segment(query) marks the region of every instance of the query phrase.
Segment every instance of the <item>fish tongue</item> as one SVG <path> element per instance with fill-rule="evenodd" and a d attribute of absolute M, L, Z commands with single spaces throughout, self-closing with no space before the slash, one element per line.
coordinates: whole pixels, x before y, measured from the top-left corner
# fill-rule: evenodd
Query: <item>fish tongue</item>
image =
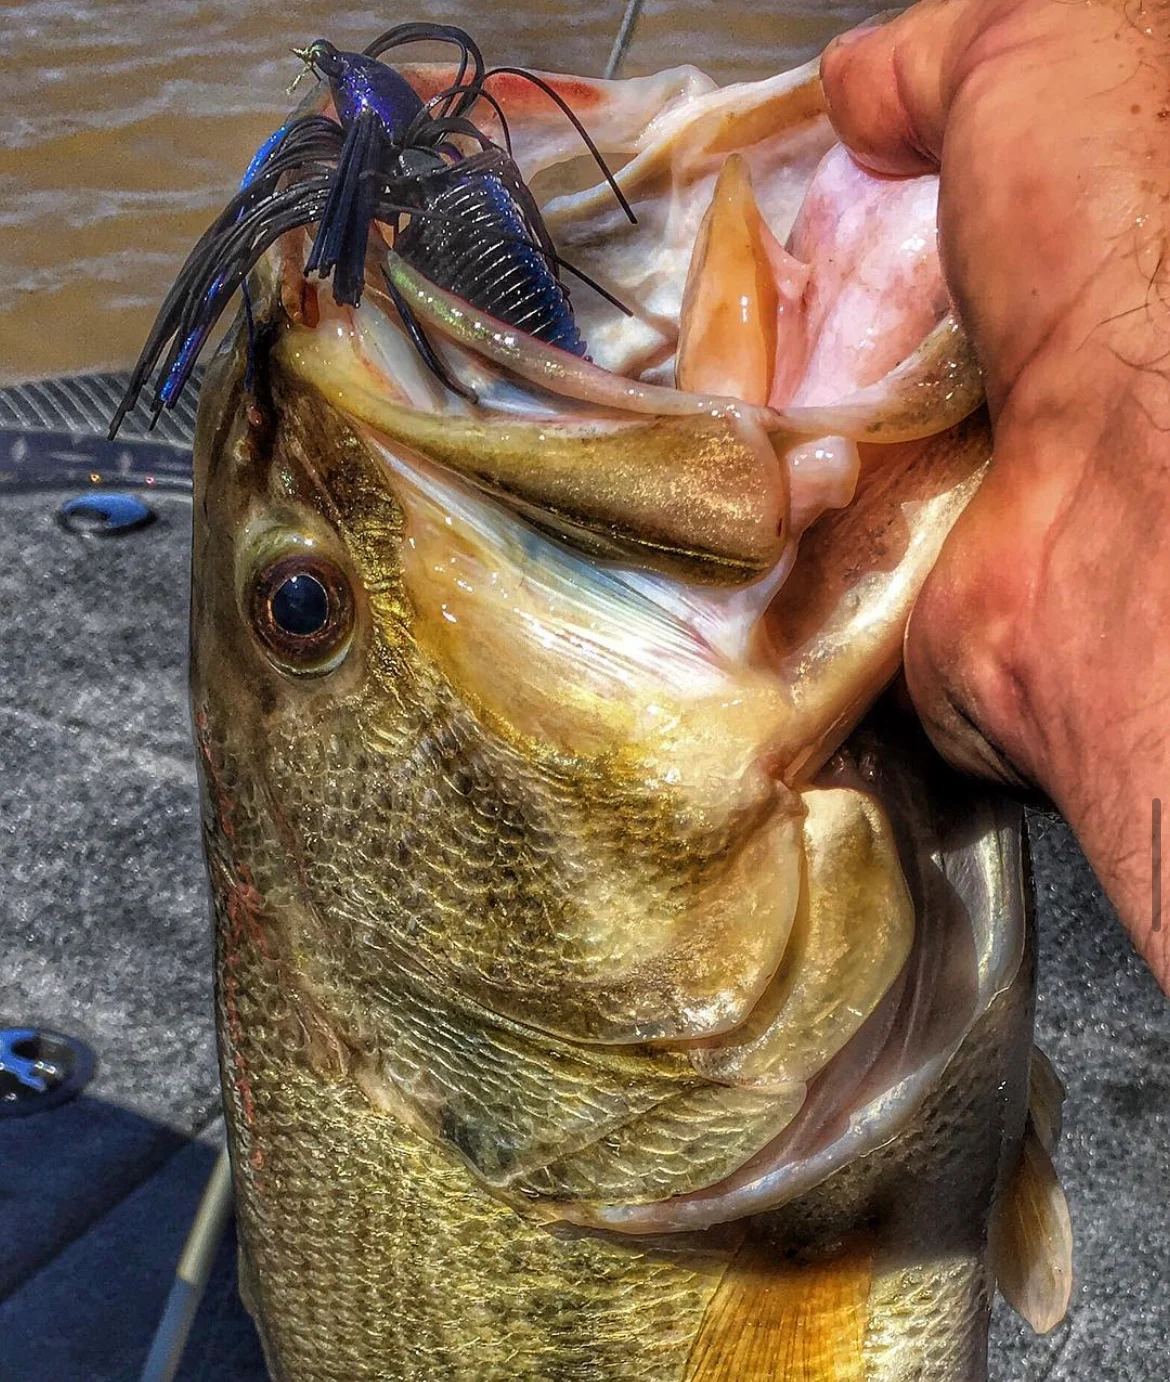
<path fill-rule="evenodd" d="M 775 392 L 774 374 L 781 360 L 786 379 L 801 372 L 806 348 L 800 302 L 810 269 L 787 253 L 771 233 L 756 203 L 748 164 L 739 154 L 727 158 L 717 181 L 693 251 L 682 308 L 676 375 L 678 388 L 692 392 L 725 395 L 763 406 Z"/>

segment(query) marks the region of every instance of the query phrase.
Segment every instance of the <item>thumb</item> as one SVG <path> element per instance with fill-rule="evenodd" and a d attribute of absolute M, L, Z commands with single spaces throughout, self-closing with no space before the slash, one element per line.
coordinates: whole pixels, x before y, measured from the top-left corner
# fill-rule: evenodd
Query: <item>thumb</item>
<path fill-rule="evenodd" d="M 979 23 L 987 21 L 987 0 L 924 0 L 905 11 L 885 14 L 833 40 L 822 57 L 821 75 L 830 117 L 839 137 L 862 165 L 880 174 L 913 175 L 938 169 L 944 129 L 956 78 L 955 69 Z"/>
<path fill-rule="evenodd" d="M 907 686 L 922 724 L 939 752 L 958 770 L 1018 787 L 1029 786 L 1032 775 L 1027 744 L 1021 740 L 1023 685 L 1015 670 L 1019 660 L 1014 643 L 1020 623 L 1021 586 L 1027 586 L 1026 568 L 1006 499 L 999 494 L 1001 476 L 993 469 L 947 538 L 938 559 L 914 605 L 904 640 L 904 663 Z"/>

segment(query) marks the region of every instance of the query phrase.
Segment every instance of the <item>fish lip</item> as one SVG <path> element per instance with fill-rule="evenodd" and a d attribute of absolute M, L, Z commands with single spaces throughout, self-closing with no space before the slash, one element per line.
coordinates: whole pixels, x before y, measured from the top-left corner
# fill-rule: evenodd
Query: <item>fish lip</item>
<path fill-rule="evenodd" d="M 793 548 L 787 470 L 770 441 L 775 414 L 733 401 L 658 389 L 672 403 L 667 411 L 576 405 L 573 398 L 500 377 L 506 393 L 525 405 L 468 407 L 463 400 L 439 395 L 404 348 L 405 338 L 375 303 L 340 309 L 323 302 L 320 320 L 311 328 L 294 325 L 280 337 L 279 350 L 287 367 L 337 409 L 351 426 L 373 434 L 387 448 L 418 456 L 463 479 L 537 528 L 551 531 L 588 557 L 643 566 L 701 586 L 744 586 L 768 575 Z M 593 375 L 610 377 L 618 391 L 637 382 L 588 366 Z"/>

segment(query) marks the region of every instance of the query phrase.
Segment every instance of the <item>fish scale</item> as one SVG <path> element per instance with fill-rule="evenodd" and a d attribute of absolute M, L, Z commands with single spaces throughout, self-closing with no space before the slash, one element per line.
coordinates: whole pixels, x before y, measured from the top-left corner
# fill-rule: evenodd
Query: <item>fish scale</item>
<path fill-rule="evenodd" d="M 698 1322 L 730 1254 L 716 1240 L 650 1251 L 592 1237 L 557 1238 L 485 1194 L 459 1159 L 392 1118 L 374 1113 L 350 1084 L 323 1081 L 304 1066 L 270 1021 L 286 990 L 286 977 L 257 944 L 231 944 L 232 924 L 221 913 L 218 982 L 221 1031 L 240 1033 L 239 1045 L 225 1045 L 225 1076 L 237 1166 L 241 1168 L 240 1229 L 273 1378 L 332 1382 L 399 1381 L 583 1382 L 608 1375 L 636 1382 L 678 1382 L 690 1344 L 686 1321 Z M 247 1000 L 232 1010 L 232 994 L 247 993 Z"/>

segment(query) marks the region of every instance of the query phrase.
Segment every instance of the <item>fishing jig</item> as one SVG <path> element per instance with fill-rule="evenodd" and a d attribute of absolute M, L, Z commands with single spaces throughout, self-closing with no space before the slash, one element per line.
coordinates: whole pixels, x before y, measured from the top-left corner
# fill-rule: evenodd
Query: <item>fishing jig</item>
<path fill-rule="evenodd" d="M 265 252 L 285 231 L 319 223 L 303 271 L 330 278 L 336 303 L 356 306 L 362 298 L 371 225 L 376 221 L 392 228 L 394 250 L 432 282 L 528 334 L 580 356 L 587 353 L 559 270 L 574 274 L 622 311 L 629 311 L 605 289 L 557 255 L 542 215 L 512 156 L 508 119 L 484 83 L 499 73 L 520 77 L 543 91 L 572 122 L 631 222 L 635 215 L 585 127 L 559 93 L 535 73 L 511 65 L 487 69 L 479 47 L 463 29 L 443 24 L 407 23 L 389 29 L 359 54 L 340 51 L 324 39 L 294 51 L 308 72 L 329 83 L 337 120 L 315 112 L 295 114 L 268 138 L 252 159 L 237 193 L 193 248 L 159 312 L 108 432 L 112 440 L 166 350 L 153 401 L 153 417 L 176 404 L 220 315 Z M 381 54 L 423 40 L 452 44 L 460 53 L 455 83 L 426 101 Z M 386 288 L 420 357 L 447 388 L 473 399 L 469 390 L 449 373 L 411 310 L 383 270 Z M 492 107 L 503 131 L 504 148 L 491 141 L 469 118 L 480 101 Z"/>

